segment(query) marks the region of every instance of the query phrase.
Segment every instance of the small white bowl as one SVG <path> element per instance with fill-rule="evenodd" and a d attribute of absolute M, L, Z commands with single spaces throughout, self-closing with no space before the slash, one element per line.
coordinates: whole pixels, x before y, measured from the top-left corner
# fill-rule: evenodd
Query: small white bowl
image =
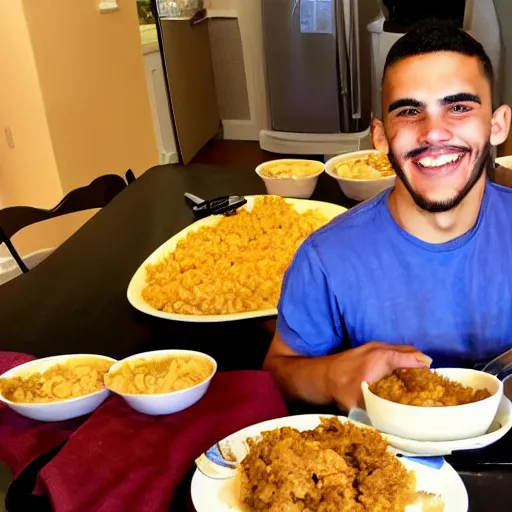
<path fill-rule="evenodd" d="M 435 371 L 451 380 L 476 389 L 487 388 L 491 394 L 489 398 L 476 402 L 457 406 L 431 407 L 412 406 L 397 403 L 381 398 L 370 391 L 367 382 L 362 382 L 362 390 L 367 413 L 372 423 L 373 427 L 380 431 L 407 439 L 423 441 L 450 441 L 467 439 L 483 435 L 487 432 L 496 414 L 503 395 L 503 383 L 494 376 L 477 370 L 456 368 L 442 368 Z"/>
<path fill-rule="evenodd" d="M 378 150 L 364 150 L 338 155 L 328 160 L 325 165 L 325 170 L 327 174 L 336 180 L 345 196 L 358 201 L 362 201 L 373 197 L 390 187 L 394 186 L 396 175 L 389 176 L 378 179 L 352 179 L 339 176 L 336 172 L 336 167 L 342 162 L 370 154 L 379 154 Z"/>
<path fill-rule="evenodd" d="M 175 413 L 185 409 L 191 406 L 200 400 L 206 393 L 210 385 L 211 381 L 217 370 L 217 362 L 210 356 L 201 352 L 182 350 L 169 349 L 165 350 L 152 351 L 133 355 L 122 360 L 113 365 L 107 373 L 113 373 L 124 363 L 131 360 L 145 358 L 145 359 L 162 358 L 170 356 L 183 356 L 202 357 L 208 359 L 213 365 L 213 370 L 211 374 L 207 379 L 192 387 L 185 389 L 173 392 L 157 394 L 137 394 L 121 393 L 112 388 L 109 389 L 123 398 L 129 406 L 139 412 L 149 415 L 162 415 Z"/>
<path fill-rule="evenodd" d="M 41 421 L 61 421 L 85 415 L 90 413 L 99 407 L 106 399 L 109 395 L 108 388 L 103 388 L 96 392 L 73 398 L 51 402 L 43 403 L 19 403 L 8 400 L 0 394 L 0 401 L 4 403 L 13 410 L 25 417 Z M 63 363 L 71 359 L 96 358 L 109 361 L 115 364 L 116 360 L 109 357 L 92 354 L 75 354 L 69 355 L 54 356 L 31 361 L 18 366 L 11 369 L 0 376 L 2 378 L 11 378 L 24 376 L 39 372 L 43 373 L 55 364 Z"/>
<path fill-rule="evenodd" d="M 276 159 L 278 160 L 268 161 L 261 164 L 256 167 L 256 172 L 264 182 L 268 194 L 295 198 L 309 199 L 313 193 L 316 187 L 319 175 L 324 171 L 324 163 L 305 159 Z M 302 163 L 305 162 L 312 162 L 318 164 L 318 172 L 313 175 L 305 177 L 277 178 L 272 178 L 262 175 L 261 171 L 270 164 L 281 163 Z"/>
<path fill-rule="evenodd" d="M 509 156 L 505 156 L 499 157 L 495 159 L 495 163 L 506 168 L 511 169 L 512 169 L 512 155 L 507 155 Z"/>

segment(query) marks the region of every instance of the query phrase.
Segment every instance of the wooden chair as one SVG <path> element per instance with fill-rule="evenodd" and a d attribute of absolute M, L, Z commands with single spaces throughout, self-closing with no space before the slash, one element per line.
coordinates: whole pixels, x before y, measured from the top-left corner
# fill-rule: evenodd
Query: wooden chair
<path fill-rule="evenodd" d="M 27 273 L 29 269 L 12 244 L 11 238 L 18 232 L 24 228 L 37 223 L 64 215 L 92 209 L 101 208 L 105 206 L 118 194 L 127 187 L 127 183 L 120 175 L 110 174 L 99 177 L 86 186 L 78 188 L 68 193 L 57 206 L 49 210 L 26 206 L 20 206 L 8 207 L 0 210 L 0 245 L 4 243 L 22 272 Z M 125 175 L 129 184 L 135 181 L 135 177 L 130 168 Z"/>
<path fill-rule="evenodd" d="M 128 184 L 129 185 L 135 181 L 136 181 L 136 178 L 132 170 L 131 169 L 127 169 L 129 170 L 125 173 L 126 180 Z"/>

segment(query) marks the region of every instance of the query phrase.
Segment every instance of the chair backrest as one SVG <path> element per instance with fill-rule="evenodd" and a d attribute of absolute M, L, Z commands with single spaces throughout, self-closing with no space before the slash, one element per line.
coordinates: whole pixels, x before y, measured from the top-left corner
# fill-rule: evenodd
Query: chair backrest
<path fill-rule="evenodd" d="M 68 193 L 57 206 L 49 210 L 26 206 L 20 206 L 8 207 L 0 210 L 0 244 L 4 242 L 23 272 L 27 273 L 28 269 L 14 248 L 10 239 L 18 232 L 24 228 L 37 223 L 64 215 L 92 209 L 101 208 L 105 206 L 128 185 L 120 175 L 108 174 L 97 178 L 88 185 L 74 190 Z"/>
<path fill-rule="evenodd" d="M 20 206 L 8 207 L 0 210 L 0 227 L 6 237 L 11 238 L 20 230 L 30 225 L 64 215 L 86 210 L 104 207 L 120 192 L 128 186 L 125 181 L 121 176 L 112 174 L 99 177 L 86 186 L 78 188 L 68 193 L 57 206 L 49 210 L 26 206 Z"/>
<path fill-rule="evenodd" d="M 137 180 L 136 179 L 134 172 L 130 169 L 129 168 L 125 174 L 125 175 L 128 185 L 129 185 Z"/>

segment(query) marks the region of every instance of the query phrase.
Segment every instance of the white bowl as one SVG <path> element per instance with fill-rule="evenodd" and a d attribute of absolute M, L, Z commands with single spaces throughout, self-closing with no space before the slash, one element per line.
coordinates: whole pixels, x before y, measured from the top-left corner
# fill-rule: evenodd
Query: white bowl
<path fill-rule="evenodd" d="M 509 155 L 505 156 L 499 157 L 495 159 L 495 163 L 506 168 L 511 169 L 512 169 L 512 155 Z"/>
<path fill-rule="evenodd" d="M 379 431 L 408 439 L 423 441 L 450 441 L 467 439 L 483 435 L 487 432 L 497 412 L 503 393 L 503 383 L 496 377 L 486 373 L 471 369 L 451 368 L 443 368 L 435 371 L 451 380 L 476 389 L 487 388 L 491 394 L 489 398 L 476 402 L 459 406 L 429 407 L 413 406 L 396 403 L 382 398 L 371 392 L 366 382 L 362 382 L 362 390 L 367 413 L 374 427 Z"/>
<path fill-rule="evenodd" d="M 90 413 L 100 406 L 110 394 L 107 388 L 103 388 L 96 392 L 73 398 L 45 403 L 18 403 L 8 400 L 0 394 L 0 401 L 4 403 L 13 410 L 22 415 L 29 418 L 41 421 L 60 421 L 82 416 Z M 52 366 L 59 363 L 63 363 L 71 359 L 78 359 L 92 357 L 109 361 L 115 364 L 116 360 L 109 357 L 92 354 L 75 354 L 71 355 L 54 356 L 41 359 L 37 359 L 18 366 L 11 369 L 0 376 L 2 378 L 11 378 L 23 376 L 38 372 L 41 373 L 47 370 Z"/>
<path fill-rule="evenodd" d="M 364 180 L 358 179 L 343 178 L 336 173 L 336 167 L 342 162 L 366 155 L 380 153 L 376 150 L 363 150 L 361 151 L 347 153 L 336 156 L 328 160 L 325 165 L 325 170 L 327 174 L 336 180 L 345 196 L 358 201 L 362 201 L 373 197 L 390 187 L 394 186 L 396 175 L 389 176 L 378 179 L 368 179 Z"/>
<path fill-rule="evenodd" d="M 162 415 L 175 413 L 185 409 L 191 406 L 197 402 L 204 396 L 208 389 L 212 379 L 217 370 L 217 362 L 210 356 L 203 353 L 194 351 L 169 349 L 139 353 L 121 360 L 111 367 L 108 373 L 113 373 L 124 363 L 131 360 L 143 358 L 147 359 L 168 357 L 169 356 L 193 356 L 207 358 L 213 365 L 213 370 L 210 376 L 204 381 L 189 388 L 173 392 L 157 394 L 137 394 L 121 393 L 110 387 L 111 391 L 119 395 L 134 409 L 139 412 L 150 415 Z"/>
<path fill-rule="evenodd" d="M 324 171 L 324 163 L 305 159 L 278 159 L 272 161 L 264 162 L 256 167 L 256 172 L 264 182 L 268 194 L 286 197 L 309 199 L 313 193 L 316 187 L 319 175 Z M 318 173 L 310 176 L 297 178 L 272 178 L 262 175 L 261 171 L 270 164 L 279 163 L 294 163 L 313 162 L 318 164 Z"/>

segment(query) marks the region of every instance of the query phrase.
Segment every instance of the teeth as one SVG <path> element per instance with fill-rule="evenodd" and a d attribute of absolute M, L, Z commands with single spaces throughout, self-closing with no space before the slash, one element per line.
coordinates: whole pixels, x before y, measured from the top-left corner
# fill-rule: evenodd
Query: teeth
<path fill-rule="evenodd" d="M 447 155 L 442 155 L 438 157 L 427 157 L 420 159 L 417 163 L 424 167 L 439 167 L 456 161 L 461 158 L 462 154 L 449 154 Z"/>

